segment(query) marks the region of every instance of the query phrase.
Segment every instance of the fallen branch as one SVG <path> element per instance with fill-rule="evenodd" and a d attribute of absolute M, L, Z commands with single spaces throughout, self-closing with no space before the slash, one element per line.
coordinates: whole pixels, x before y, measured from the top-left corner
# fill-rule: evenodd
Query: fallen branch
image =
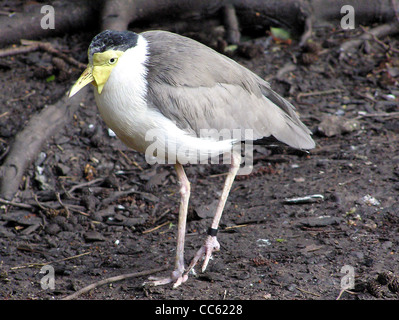
<path fill-rule="evenodd" d="M 91 290 L 110 283 L 121 281 L 126 279 L 138 277 L 145 276 L 156 273 L 166 270 L 168 267 L 167 265 L 162 267 L 155 269 L 133 273 L 125 274 L 108 278 L 94 283 L 83 288 L 79 290 L 73 294 L 65 297 L 61 300 L 72 300 L 76 298 L 80 295 L 88 292 Z"/>
<path fill-rule="evenodd" d="M 386 44 L 382 41 L 374 34 L 367 30 L 362 26 L 360 26 L 363 32 L 369 34 L 375 42 L 379 44 L 379 45 L 383 47 L 383 49 L 387 52 L 391 51 L 394 52 L 399 53 L 399 50 L 394 48 L 390 45 Z"/>
<path fill-rule="evenodd" d="M 399 33 L 399 22 L 393 23 L 387 23 L 371 29 L 367 32 L 364 33 L 359 37 L 355 39 L 344 42 L 340 47 L 340 59 L 344 58 L 345 55 L 349 52 L 356 50 L 364 41 L 371 40 L 378 38 L 381 38 L 398 33 Z"/>
<path fill-rule="evenodd" d="M 69 99 L 65 94 L 56 104 L 45 107 L 39 114 L 32 117 L 25 128 L 17 134 L 8 154 L 3 164 L 0 168 L 0 197 L 10 201 L 17 192 L 23 176 L 27 167 L 36 159 L 37 155 L 41 150 L 46 140 L 54 134 L 68 122 L 70 118 L 77 109 L 81 100 L 86 97 L 88 90 L 86 89 L 85 94 Z"/>

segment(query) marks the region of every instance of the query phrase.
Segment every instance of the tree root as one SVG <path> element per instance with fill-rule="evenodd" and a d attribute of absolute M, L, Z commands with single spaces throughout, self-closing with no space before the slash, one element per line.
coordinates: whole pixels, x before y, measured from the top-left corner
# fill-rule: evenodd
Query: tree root
<path fill-rule="evenodd" d="M 47 139 L 54 134 L 67 123 L 73 114 L 77 109 L 81 100 L 87 96 L 88 89 L 84 89 L 85 93 L 69 99 L 66 95 L 55 104 L 45 108 L 38 114 L 32 117 L 27 125 L 22 131 L 17 134 L 8 154 L 6 159 L 0 169 L 0 197 L 9 200 L 13 199 L 18 190 L 24 173 L 27 168 L 36 158 Z"/>

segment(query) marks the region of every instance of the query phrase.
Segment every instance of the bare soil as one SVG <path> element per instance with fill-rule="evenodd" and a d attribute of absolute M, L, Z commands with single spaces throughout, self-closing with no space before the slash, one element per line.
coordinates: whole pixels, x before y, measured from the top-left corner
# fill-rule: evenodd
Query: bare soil
<path fill-rule="evenodd" d="M 313 132 L 317 147 L 308 154 L 283 147 L 255 146 L 253 173 L 235 180 L 222 220 L 218 237 L 222 250 L 214 255 L 205 274 L 191 275 L 188 281 L 174 290 L 170 286 L 150 287 L 142 286 L 147 277 L 138 277 L 100 287 L 82 295 L 77 299 L 280 299 L 336 299 L 346 278 L 341 271 L 343 266 L 353 267 L 356 286 L 343 293 L 339 299 L 378 299 L 395 300 L 399 297 L 393 281 L 399 277 L 399 211 L 399 97 L 398 80 L 399 56 L 397 52 L 387 53 L 377 41 L 371 41 L 345 59 L 339 60 L 338 45 L 362 31 L 347 32 L 319 29 L 314 40 L 321 46 L 318 56 L 305 61 L 296 41 L 291 44 L 278 43 L 265 36 L 254 40 L 262 49 L 256 57 L 248 60 L 235 53 L 232 57 L 270 82 L 273 88 L 295 104 L 303 120 Z M 60 299 L 90 284 L 108 277 L 173 265 L 175 249 L 179 195 L 173 165 L 150 166 L 145 161 L 144 156 L 126 148 L 118 139 L 112 136 L 98 114 L 91 92 L 67 126 L 54 135 L 28 170 L 14 202 L 43 206 L 38 210 L 2 205 L 0 213 L 0 298 L 5 299 Z M 79 76 L 80 71 L 70 66 L 70 75 L 57 71 L 48 52 L 34 52 L 0 59 L 0 162 L 4 160 L 14 137 L 34 114 L 59 99 Z M 185 166 L 192 188 L 187 231 L 185 256 L 187 264 L 201 245 L 211 221 L 211 209 L 220 193 L 227 169 L 224 165 L 193 165 Z M 94 33 L 89 32 L 45 40 L 82 62 L 86 62 L 87 47 Z M 44 263 L 55 269 L 55 289 L 43 289 L 40 281 L 44 275 L 39 272 Z M 292 204 L 284 200 L 322 194 L 318 201 Z M 291 61 L 295 67 L 277 79 L 276 74 Z M 399 47 L 397 38 L 381 39 L 394 48 Z M 382 284 L 381 274 L 392 272 L 390 283 Z M 348 120 L 353 121 L 343 130 L 341 125 Z M 68 211 L 57 200 L 57 192 Z"/>

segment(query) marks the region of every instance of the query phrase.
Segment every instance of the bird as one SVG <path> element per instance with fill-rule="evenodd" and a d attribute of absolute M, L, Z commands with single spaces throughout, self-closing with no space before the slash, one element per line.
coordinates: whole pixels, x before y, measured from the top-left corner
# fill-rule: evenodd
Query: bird
<path fill-rule="evenodd" d="M 167 277 L 150 277 L 146 283 L 153 285 L 173 284 L 174 289 L 186 282 L 191 270 L 203 259 L 201 272 L 205 271 L 213 253 L 221 250 L 217 237 L 219 224 L 231 187 L 243 161 L 240 144 L 271 137 L 293 148 L 307 151 L 315 147 L 311 132 L 300 119 L 293 105 L 273 90 L 268 82 L 235 61 L 205 45 L 190 38 L 167 31 L 155 30 L 142 32 L 106 30 L 96 35 L 88 47 L 88 66 L 68 92 L 70 97 L 90 83 L 94 86 L 94 96 L 100 114 L 105 123 L 125 145 L 145 155 L 146 162 L 152 163 L 165 163 L 174 165 L 179 184 L 180 200 L 176 241 L 176 253 L 173 269 Z M 195 254 L 187 268 L 185 266 L 184 250 L 187 214 L 191 186 L 184 169 L 185 164 L 201 164 L 205 161 L 223 155 L 229 168 L 212 222 L 207 231 L 204 243 Z"/>

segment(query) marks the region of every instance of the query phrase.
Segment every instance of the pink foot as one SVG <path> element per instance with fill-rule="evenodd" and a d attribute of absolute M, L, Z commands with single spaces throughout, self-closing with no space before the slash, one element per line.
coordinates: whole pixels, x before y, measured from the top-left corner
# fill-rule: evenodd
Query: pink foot
<path fill-rule="evenodd" d="M 192 270 L 196 265 L 201 258 L 204 257 L 204 260 L 201 271 L 204 272 L 206 269 L 213 252 L 215 251 L 219 251 L 220 249 L 220 245 L 217 240 L 217 236 L 207 236 L 205 243 L 197 252 L 189 266 L 188 270 L 186 274 Z"/>
<path fill-rule="evenodd" d="M 184 271 L 184 267 L 179 267 L 171 273 L 172 274 L 168 277 L 163 278 L 159 277 L 150 277 L 148 281 L 143 284 L 148 285 L 155 286 L 168 284 L 173 282 L 173 288 L 177 288 L 179 286 L 183 283 L 187 281 L 188 277 L 188 273 L 193 269 L 201 258 L 204 257 L 204 260 L 201 271 L 204 272 L 206 269 L 213 252 L 220 250 L 220 245 L 217 240 L 216 236 L 207 236 L 205 243 L 197 252 L 192 261 L 189 267 L 185 273 Z"/>
<path fill-rule="evenodd" d="M 149 277 L 148 281 L 143 284 L 153 286 L 163 285 L 171 283 L 174 283 L 172 288 L 176 288 L 186 281 L 187 281 L 188 277 L 188 275 L 187 274 L 183 274 L 183 271 L 175 270 L 171 273 L 170 277 L 160 278 L 162 277 Z"/>

